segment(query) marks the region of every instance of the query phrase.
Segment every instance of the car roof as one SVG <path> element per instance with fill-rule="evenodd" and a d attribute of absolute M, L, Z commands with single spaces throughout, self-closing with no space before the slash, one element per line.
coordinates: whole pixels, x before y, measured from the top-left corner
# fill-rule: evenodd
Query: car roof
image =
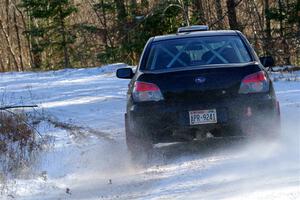
<path fill-rule="evenodd" d="M 164 35 L 156 36 L 153 38 L 153 42 L 161 41 L 166 40 L 174 39 L 185 38 L 193 37 L 210 36 L 216 36 L 233 35 L 238 35 L 238 31 L 230 30 L 219 30 L 217 31 L 196 31 L 188 32 L 173 34 Z"/>

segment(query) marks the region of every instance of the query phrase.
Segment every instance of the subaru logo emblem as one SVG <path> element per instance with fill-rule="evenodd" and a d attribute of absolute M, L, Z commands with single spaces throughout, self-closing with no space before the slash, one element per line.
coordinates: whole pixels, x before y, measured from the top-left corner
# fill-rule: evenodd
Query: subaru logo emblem
<path fill-rule="evenodd" d="M 195 83 L 200 84 L 205 82 L 206 80 L 206 78 L 204 77 L 196 77 L 195 79 Z"/>

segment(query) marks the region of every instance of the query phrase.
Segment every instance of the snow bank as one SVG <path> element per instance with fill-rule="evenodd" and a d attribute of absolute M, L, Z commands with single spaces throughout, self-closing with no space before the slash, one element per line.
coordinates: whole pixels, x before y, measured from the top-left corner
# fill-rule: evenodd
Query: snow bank
<path fill-rule="evenodd" d="M 273 81 L 300 81 L 300 71 L 293 71 L 289 72 L 272 72 L 271 75 Z"/>

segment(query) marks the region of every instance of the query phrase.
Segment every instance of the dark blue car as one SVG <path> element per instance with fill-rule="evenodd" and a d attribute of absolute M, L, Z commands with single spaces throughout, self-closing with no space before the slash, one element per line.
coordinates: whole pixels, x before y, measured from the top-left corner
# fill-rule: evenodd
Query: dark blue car
<path fill-rule="evenodd" d="M 180 28 L 177 34 L 158 36 L 149 39 L 141 56 L 140 62 L 135 72 L 130 68 L 122 68 L 117 71 L 117 77 L 131 80 L 128 91 L 127 111 L 125 115 L 126 133 L 126 139 L 128 147 L 131 152 L 140 152 L 146 149 L 150 149 L 154 143 L 181 141 L 187 141 L 212 137 L 249 136 L 253 135 L 275 137 L 278 132 L 280 121 L 279 105 L 277 101 L 272 83 L 265 68 L 273 64 L 273 60 L 268 57 L 259 59 L 244 35 L 238 31 L 208 31 L 206 26 L 192 26 Z"/>

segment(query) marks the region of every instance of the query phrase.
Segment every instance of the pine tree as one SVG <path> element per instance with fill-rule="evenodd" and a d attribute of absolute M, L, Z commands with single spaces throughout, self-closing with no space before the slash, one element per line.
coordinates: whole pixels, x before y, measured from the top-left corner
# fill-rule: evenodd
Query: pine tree
<path fill-rule="evenodd" d="M 284 61 L 285 64 L 291 64 L 291 60 L 290 49 L 292 43 L 299 45 L 300 41 L 299 40 L 299 36 L 300 14 L 299 16 L 300 10 L 300 1 L 298 0 L 285 1 L 281 0 L 277 0 L 277 6 L 275 7 L 270 8 L 268 13 L 267 11 L 266 15 L 267 19 L 268 19 L 276 23 L 279 23 L 279 28 L 273 28 L 274 33 L 276 34 L 278 39 L 279 39 L 278 42 L 281 46 L 282 51 L 283 49 L 283 53 L 282 57 Z"/>
<path fill-rule="evenodd" d="M 34 56 L 34 65 L 38 68 L 44 65 L 53 67 L 53 65 L 59 65 L 54 67 L 71 67 L 70 60 L 69 45 L 74 43 L 75 39 L 70 30 L 67 24 L 67 19 L 70 15 L 76 11 L 76 7 L 71 4 L 70 0 L 22 0 L 21 7 L 25 8 L 25 10 L 30 18 L 30 22 L 27 28 L 26 33 L 30 36 L 32 49 L 31 50 Z M 47 53 L 46 58 L 50 56 L 59 62 L 53 63 L 46 59 L 42 60 L 42 53 Z"/>

